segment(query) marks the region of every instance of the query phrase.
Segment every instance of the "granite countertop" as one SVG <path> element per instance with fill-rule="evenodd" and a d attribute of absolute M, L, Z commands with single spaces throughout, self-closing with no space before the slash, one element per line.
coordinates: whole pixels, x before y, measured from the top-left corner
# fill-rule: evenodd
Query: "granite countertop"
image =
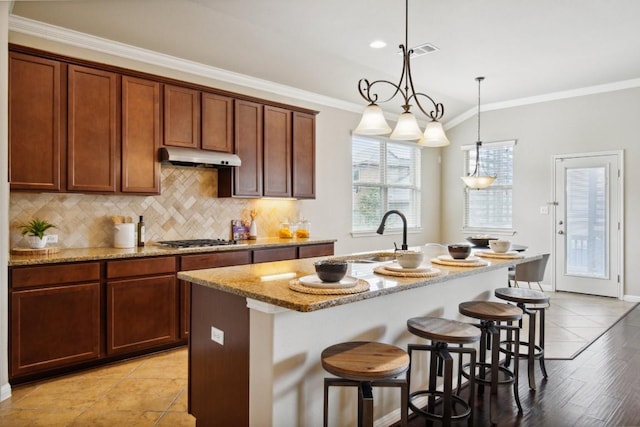
<path fill-rule="evenodd" d="M 306 239 L 283 239 L 277 238 L 260 238 L 256 240 L 249 240 L 241 241 L 236 245 L 178 249 L 162 247 L 151 242 L 140 248 L 123 249 L 113 248 L 62 248 L 56 253 L 45 255 L 10 255 L 8 266 L 17 266 L 86 261 L 109 259 L 117 259 L 171 255 L 179 255 L 212 252 L 265 248 L 281 246 L 299 246 L 329 243 L 335 243 L 335 239 L 310 238 Z"/>
<path fill-rule="evenodd" d="M 351 275 L 359 279 L 366 280 L 370 286 L 369 290 L 361 293 L 342 295 L 319 295 L 302 293 L 289 289 L 289 282 L 293 279 L 316 273 L 313 263 L 319 259 L 333 258 L 346 259 L 362 258 L 370 255 L 360 254 L 348 256 L 335 256 L 266 263 L 240 266 L 198 270 L 178 273 L 178 278 L 194 283 L 288 309 L 303 312 L 314 311 L 420 287 L 448 281 L 510 266 L 539 259 L 541 255 L 523 253 L 523 258 L 511 259 L 484 258 L 489 264 L 481 267 L 452 267 L 437 265 L 432 265 L 441 271 L 441 275 L 429 278 L 410 278 L 381 275 L 373 272 L 373 268 L 385 263 L 360 264 L 360 263 L 351 264 Z"/>

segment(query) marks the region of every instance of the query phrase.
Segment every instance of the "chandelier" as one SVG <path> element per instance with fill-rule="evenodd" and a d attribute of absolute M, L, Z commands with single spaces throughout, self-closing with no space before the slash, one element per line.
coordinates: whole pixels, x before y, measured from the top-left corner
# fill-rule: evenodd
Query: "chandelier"
<path fill-rule="evenodd" d="M 405 44 L 399 45 L 403 58 L 403 66 L 400 78 L 397 84 L 386 80 L 370 81 L 366 79 L 361 79 L 358 84 L 359 94 L 370 104 L 365 108 L 360 123 L 353 133 L 367 135 L 385 135 L 391 133 L 390 138 L 394 140 L 416 140 L 424 146 L 435 147 L 445 146 L 450 144 L 439 121 L 445 112 L 442 103 L 437 103 L 427 94 L 415 91 L 411 70 L 410 58 L 413 53 L 413 49 L 408 49 L 408 0 L 405 0 Z M 391 86 L 392 95 L 379 103 L 383 103 L 391 100 L 399 94 L 403 99 L 402 110 L 393 133 L 389 126 L 378 103 L 379 96 L 373 87 L 378 86 Z M 426 116 L 431 119 L 423 133 L 420 128 L 414 115 L 411 111 L 412 103 Z M 421 100 L 429 107 L 422 105 Z"/>
<path fill-rule="evenodd" d="M 484 78 L 485 77 L 477 77 L 475 79 L 478 83 L 478 114 L 477 112 L 478 127 L 477 140 L 475 144 L 476 150 L 476 160 L 474 172 L 466 176 L 461 178 L 468 187 L 474 189 L 482 189 L 491 185 L 495 180 L 497 176 L 484 176 L 480 175 L 480 148 L 482 144 L 480 137 L 480 85 Z"/>

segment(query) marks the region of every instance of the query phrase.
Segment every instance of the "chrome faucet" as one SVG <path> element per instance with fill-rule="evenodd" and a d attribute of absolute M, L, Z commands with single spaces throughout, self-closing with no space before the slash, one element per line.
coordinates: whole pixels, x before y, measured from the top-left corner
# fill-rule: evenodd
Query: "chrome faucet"
<path fill-rule="evenodd" d="M 390 210 L 385 213 L 377 230 L 377 233 L 381 235 L 383 234 L 385 226 L 385 222 L 390 214 L 396 214 L 400 216 L 403 222 L 403 242 L 401 248 L 403 250 L 408 250 L 407 239 L 407 222 L 406 218 L 404 214 L 397 210 Z"/>

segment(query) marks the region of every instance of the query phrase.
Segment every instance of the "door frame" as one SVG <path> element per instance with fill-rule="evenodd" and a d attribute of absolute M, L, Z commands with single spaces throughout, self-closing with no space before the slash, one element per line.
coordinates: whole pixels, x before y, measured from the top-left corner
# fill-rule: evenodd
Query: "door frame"
<path fill-rule="evenodd" d="M 617 190 L 619 195 L 618 200 L 618 219 L 619 223 L 618 232 L 618 243 L 617 248 L 619 256 L 617 266 L 619 278 L 617 288 L 617 299 L 624 299 L 625 280 L 624 271 L 625 264 L 624 243 L 624 229 L 625 225 L 624 208 L 625 205 L 624 200 L 624 150 L 580 153 L 561 154 L 552 156 L 552 165 L 551 200 L 554 200 L 548 204 L 553 206 L 553 213 L 550 233 L 551 235 L 551 259 L 552 275 L 551 279 L 552 285 L 552 290 L 556 292 L 556 277 L 558 267 L 556 261 L 557 257 L 556 248 L 556 233 L 558 197 L 556 193 L 556 186 L 558 178 L 556 175 L 556 162 L 561 159 L 607 156 L 617 156 L 619 169 L 618 170 Z"/>

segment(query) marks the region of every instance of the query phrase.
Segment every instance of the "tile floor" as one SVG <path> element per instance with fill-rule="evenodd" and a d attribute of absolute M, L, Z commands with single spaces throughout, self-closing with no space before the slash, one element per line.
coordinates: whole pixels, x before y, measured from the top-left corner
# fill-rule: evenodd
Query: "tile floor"
<path fill-rule="evenodd" d="M 187 413 L 187 352 L 185 348 L 181 348 L 55 379 L 14 387 L 12 391 L 12 397 L 0 403 L 0 425 L 4 427 L 51 426 L 149 426 L 195 427 L 195 419 Z M 546 358 L 569 358 L 585 347 L 613 324 L 636 304 L 607 298 L 565 293 L 551 293 L 552 305 L 547 311 L 546 338 Z"/>

